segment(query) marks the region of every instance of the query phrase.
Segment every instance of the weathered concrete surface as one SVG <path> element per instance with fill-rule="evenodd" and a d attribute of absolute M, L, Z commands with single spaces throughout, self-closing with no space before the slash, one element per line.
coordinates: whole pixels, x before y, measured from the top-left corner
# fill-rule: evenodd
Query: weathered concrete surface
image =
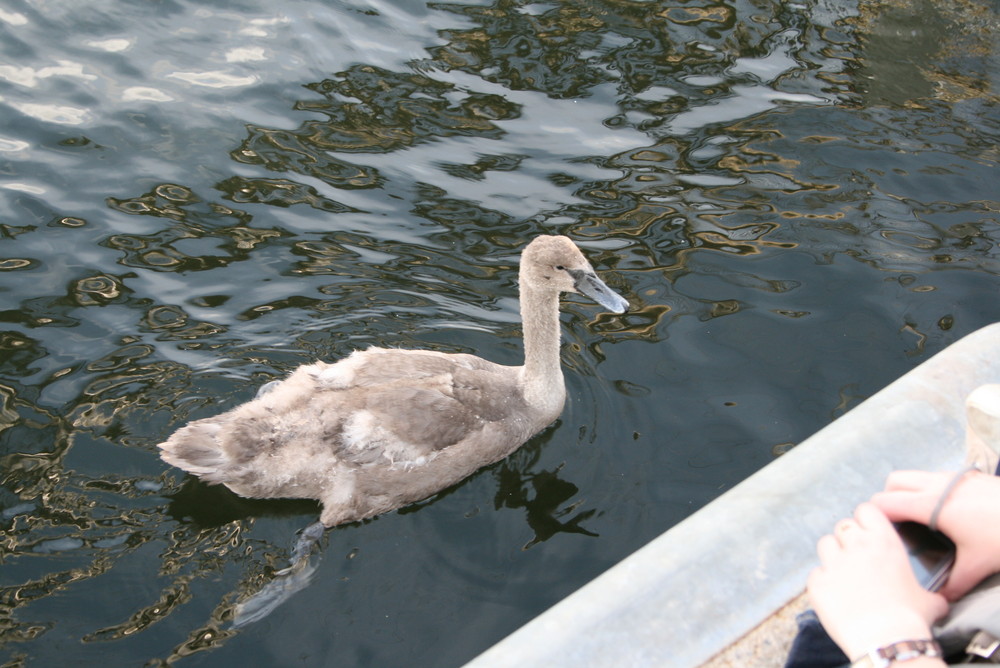
<path fill-rule="evenodd" d="M 791 646 L 797 630 L 796 616 L 808 608 L 807 596 L 803 593 L 773 613 L 758 626 L 738 641 L 728 647 L 704 664 L 701 668 L 782 668 Z"/>
<path fill-rule="evenodd" d="M 755 647 L 773 662 L 754 661 L 742 665 L 779 665 L 794 627 L 793 609 L 784 607 L 801 595 L 807 574 L 815 564 L 814 547 L 818 538 L 863 500 L 882 487 L 886 474 L 896 469 L 954 470 L 965 460 L 965 398 L 979 385 L 1000 382 L 1000 323 L 979 330 L 947 348 L 626 559 L 467 664 L 469 668 L 509 666 L 587 667 L 700 666 L 711 660 L 715 666 Z"/>

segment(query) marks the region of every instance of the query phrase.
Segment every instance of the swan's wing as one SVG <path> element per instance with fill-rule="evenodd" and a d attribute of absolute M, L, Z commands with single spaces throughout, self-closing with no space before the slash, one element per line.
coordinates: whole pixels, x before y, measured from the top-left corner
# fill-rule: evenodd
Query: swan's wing
<path fill-rule="evenodd" d="M 474 437 L 486 427 L 524 414 L 526 406 L 512 369 L 501 367 L 487 370 L 453 367 L 450 372 L 425 379 L 417 384 L 412 378 L 405 382 L 389 383 L 369 388 L 363 402 L 344 426 L 341 457 L 360 464 L 369 463 L 380 457 L 387 457 L 395 462 L 418 464 L 448 448 Z"/>

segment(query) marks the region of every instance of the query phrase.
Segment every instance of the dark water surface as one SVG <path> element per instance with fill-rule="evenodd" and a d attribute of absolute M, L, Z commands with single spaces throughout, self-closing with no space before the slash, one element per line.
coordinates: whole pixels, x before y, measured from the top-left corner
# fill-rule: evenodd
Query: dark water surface
<path fill-rule="evenodd" d="M 7 0 L 0 10 L 0 662 L 12 665 L 151 665 L 458 666 L 948 344 L 999 318 L 1000 232 L 997 6 L 992 0 L 861 2 L 844 0 L 379 2 L 337 1 L 148 2 Z M 264 621 L 239 632 L 227 628 L 233 605 L 284 567 L 295 532 L 317 517 L 314 503 L 249 502 L 195 481 L 158 460 L 155 445 L 185 421 L 226 410 L 299 364 L 374 344 L 472 352 L 502 363 L 520 363 L 515 260 L 527 239 L 544 232 L 568 234 L 584 247 L 598 270 L 635 308 L 621 317 L 568 297 L 563 320 L 569 401 L 560 421 L 510 457 L 422 504 L 327 533 L 315 582 Z"/>

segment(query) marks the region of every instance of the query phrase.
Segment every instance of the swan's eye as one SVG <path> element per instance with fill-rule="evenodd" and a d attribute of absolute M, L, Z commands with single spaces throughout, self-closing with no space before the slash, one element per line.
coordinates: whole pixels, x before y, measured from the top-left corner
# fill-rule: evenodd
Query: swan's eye
<path fill-rule="evenodd" d="M 565 267 L 561 265 L 557 265 L 555 268 L 556 270 L 560 270 L 561 271 L 565 270 Z"/>

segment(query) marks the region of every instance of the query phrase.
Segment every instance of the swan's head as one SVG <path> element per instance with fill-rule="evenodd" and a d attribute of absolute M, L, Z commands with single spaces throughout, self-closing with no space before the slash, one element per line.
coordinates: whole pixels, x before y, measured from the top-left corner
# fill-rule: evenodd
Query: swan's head
<path fill-rule="evenodd" d="M 628 302 L 608 287 L 596 274 L 590 264 L 575 244 L 568 237 L 543 235 L 536 238 L 526 247 L 522 255 L 520 273 L 522 286 L 546 291 L 573 292 L 587 296 L 614 313 L 624 313 L 628 308 Z"/>

